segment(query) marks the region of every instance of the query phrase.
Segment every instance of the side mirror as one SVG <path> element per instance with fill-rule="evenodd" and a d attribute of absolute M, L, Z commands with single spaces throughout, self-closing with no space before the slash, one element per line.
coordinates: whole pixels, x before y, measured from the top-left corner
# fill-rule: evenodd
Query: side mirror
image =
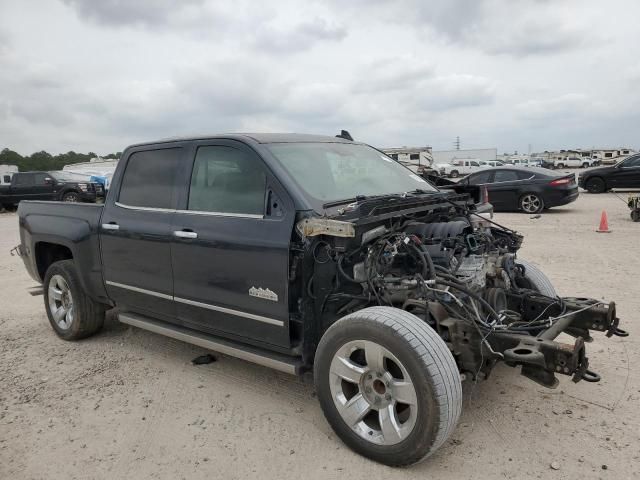
<path fill-rule="evenodd" d="M 48 177 L 44 179 L 44 183 L 47 185 L 53 185 L 54 182 L 52 178 Z"/>

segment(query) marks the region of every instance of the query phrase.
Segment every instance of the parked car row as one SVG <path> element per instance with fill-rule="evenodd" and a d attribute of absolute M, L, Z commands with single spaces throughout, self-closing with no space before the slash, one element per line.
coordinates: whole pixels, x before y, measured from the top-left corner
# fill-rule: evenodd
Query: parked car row
<path fill-rule="evenodd" d="M 6 208 L 13 207 L 23 200 L 49 200 L 71 202 L 94 202 L 104 200 L 105 192 L 102 184 L 80 180 L 75 176 L 66 172 L 50 172 L 39 171 L 33 172 L 14 173 L 9 185 L 0 185 L 0 205 Z"/>

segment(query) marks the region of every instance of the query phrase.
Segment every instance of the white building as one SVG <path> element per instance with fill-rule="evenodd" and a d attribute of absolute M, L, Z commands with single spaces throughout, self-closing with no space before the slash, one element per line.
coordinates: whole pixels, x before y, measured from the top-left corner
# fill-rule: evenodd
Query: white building
<path fill-rule="evenodd" d="M 0 165 L 0 185 L 10 184 L 13 174 L 18 172 L 18 167 L 14 165 Z"/>
<path fill-rule="evenodd" d="M 435 151 L 432 152 L 433 160 L 435 164 L 446 164 L 450 163 L 454 160 L 463 159 L 473 159 L 487 161 L 493 161 L 497 160 L 497 148 L 488 148 L 484 149 L 463 149 L 457 150 Z"/>

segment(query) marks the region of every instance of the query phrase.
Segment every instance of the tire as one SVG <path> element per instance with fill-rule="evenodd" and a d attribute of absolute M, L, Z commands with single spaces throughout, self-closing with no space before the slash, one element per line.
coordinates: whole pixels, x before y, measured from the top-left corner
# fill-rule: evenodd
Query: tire
<path fill-rule="evenodd" d="M 633 222 L 639 222 L 640 220 L 640 211 L 638 210 L 632 210 L 630 213 L 630 217 Z"/>
<path fill-rule="evenodd" d="M 561 169 L 565 168 L 564 164 L 561 163 L 557 165 L 558 170 L 559 169 Z"/>
<path fill-rule="evenodd" d="M 543 199 L 539 195 L 535 193 L 526 193 L 521 196 L 518 204 L 520 209 L 524 212 L 528 214 L 533 214 L 541 212 L 545 208 Z"/>
<path fill-rule="evenodd" d="M 546 275 L 538 268 L 526 260 L 517 259 L 516 263 L 524 267 L 524 275 L 526 279 L 529 282 L 532 289 L 542 294 L 550 297 L 557 298 L 558 295 L 552 283 Z"/>
<path fill-rule="evenodd" d="M 435 452 L 453 432 L 460 416 L 462 404 L 462 389 L 459 371 L 452 355 L 441 337 L 424 322 L 409 312 L 389 307 L 370 307 L 341 318 L 329 328 L 320 341 L 315 357 L 314 376 L 319 400 L 327 421 L 345 444 L 361 455 L 389 466 L 405 466 L 419 462 Z M 343 414 L 352 419 L 348 424 Z M 373 360 L 366 362 L 370 354 Z"/>
<path fill-rule="evenodd" d="M 459 176 L 459 172 L 457 170 L 453 170 L 452 172 L 451 170 L 450 177 L 453 178 L 457 178 Z"/>
<path fill-rule="evenodd" d="M 44 300 L 46 312 L 52 327 L 58 336 L 65 340 L 78 340 L 93 335 L 102 328 L 105 316 L 105 306 L 92 300 L 82 289 L 73 260 L 64 260 L 53 263 L 46 272 L 44 283 Z"/>
<path fill-rule="evenodd" d="M 582 164 L 582 168 L 589 168 L 590 165 L 588 164 L 590 163 L 586 163 L 586 162 Z"/>
<path fill-rule="evenodd" d="M 591 177 L 586 180 L 585 185 L 585 189 L 589 192 L 595 194 L 602 193 L 606 191 L 606 184 L 604 180 L 600 177 Z"/>
<path fill-rule="evenodd" d="M 62 201 L 67 202 L 80 202 L 80 196 L 77 192 L 73 191 L 70 191 L 65 193 L 62 197 Z"/>

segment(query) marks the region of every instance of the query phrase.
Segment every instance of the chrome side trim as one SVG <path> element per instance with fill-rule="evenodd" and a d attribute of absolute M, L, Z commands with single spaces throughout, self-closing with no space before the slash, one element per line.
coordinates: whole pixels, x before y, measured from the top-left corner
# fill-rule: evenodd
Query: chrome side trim
<path fill-rule="evenodd" d="M 174 301 L 193 306 L 207 309 L 254 320 L 273 325 L 283 327 L 284 323 L 283 321 L 263 316 L 240 311 L 228 308 L 173 296 L 120 283 L 107 280 L 105 283 L 108 285 L 136 292 Z"/>
<path fill-rule="evenodd" d="M 227 308 L 186 299 L 177 297 L 173 299 L 178 302 L 193 306 L 198 307 L 242 317 L 282 327 L 285 323 L 283 321 L 249 313 Z"/>
<path fill-rule="evenodd" d="M 148 211 L 153 212 L 175 213 L 177 211 L 174 209 L 155 208 L 149 207 L 140 207 L 127 205 L 119 202 L 115 202 L 115 205 L 122 208 L 132 210 Z"/>
<path fill-rule="evenodd" d="M 295 363 L 288 363 L 247 351 L 228 345 L 214 341 L 199 335 L 177 330 L 146 320 L 137 316 L 120 313 L 118 317 L 120 322 L 140 328 L 208 349 L 227 355 L 235 357 L 270 368 L 291 374 L 296 374 L 296 367 Z"/>
<path fill-rule="evenodd" d="M 194 215 L 216 216 L 223 217 L 248 218 L 259 219 L 264 219 L 264 215 L 250 214 L 231 213 L 217 212 L 199 211 L 193 210 L 176 210 L 175 213 L 189 214 Z"/>
<path fill-rule="evenodd" d="M 116 282 L 108 281 L 104 282 L 108 285 L 141 293 L 169 300 L 174 300 L 173 296 L 165 294 L 136 287 Z"/>
<path fill-rule="evenodd" d="M 203 211 L 189 210 L 181 210 L 160 208 L 144 207 L 133 206 L 121 203 L 122 202 L 115 202 L 115 205 L 121 208 L 130 210 L 149 211 L 153 212 L 176 213 L 198 215 L 243 218 L 264 219 L 264 215 L 248 214 Z"/>

